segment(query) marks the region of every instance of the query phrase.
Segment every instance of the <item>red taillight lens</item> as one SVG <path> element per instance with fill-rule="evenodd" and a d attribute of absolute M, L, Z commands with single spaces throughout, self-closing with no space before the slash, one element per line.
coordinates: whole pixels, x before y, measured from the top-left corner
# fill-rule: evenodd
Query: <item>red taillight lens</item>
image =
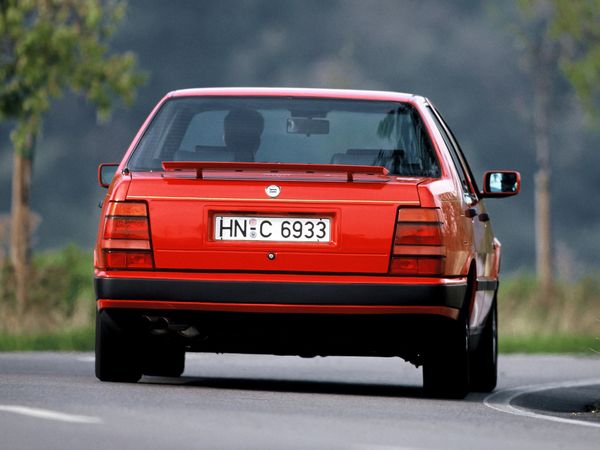
<path fill-rule="evenodd" d="M 398 211 L 397 221 L 394 239 L 393 254 L 391 258 L 389 272 L 397 275 L 430 276 L 442 276 L 444 268 L 444 253 L 442 225 L 439 210 L 434 208 L 405 208 Z"/>
<path fill-rule="evenodd" d="M 107 216 L 125 216 L 129 217 L 134 216 L 147 217 L 147 207 L 145 203 L 137 202 L 111 202 L 108 207 L 107 212 Z"/>
<path fill-rule="evenodd" d="M 146 204 L 141 202 L 111 202 L 108 206 L 105 220 L 102 245 L 105 265 L 107 269 L 150 269 L 154 268 L 149 226 L 149 219 Z"/>
<path fill-rule="evenodd" d="M 108 269 L 153 269 L 153 260 L 151 252 L 133 252 L 111 251 L 105 251 L 105 262 Z"/>
<path fill-rule="evenodd" d="M 430 275 L 432 276 L 441 274 L 443 270 L 443 257 L 425 257 L 421 256 L 417 257 L 406 257 L 402 256 L 400 257 L 392 257 L 390 269 L 391 273 L 407 275 L 421 275 L 419 276 Z"/>
<path fill-rule="evenodd" d="M 126 239 L 149 240 L 148 221 L 146 217 L 112 217 L 108 216 L 106 219 L 104 233 L 104 239 Z"/>
<path fill-rule="evenodd" d="M 440 227 L 438 223 L 425 223 L 421 224 L 417 223 L 398 223 L 396 228 L 395 245 L 423 245 L 442 246 L 442 237 Z"/>
<path fill-rule="evenodd" d="M 435 208 L 406 208 L 398 210 L 398 222 L 412 222 L 427 223 L 425 222 L 434 223 L 440 223 L 439 209 Z"/>

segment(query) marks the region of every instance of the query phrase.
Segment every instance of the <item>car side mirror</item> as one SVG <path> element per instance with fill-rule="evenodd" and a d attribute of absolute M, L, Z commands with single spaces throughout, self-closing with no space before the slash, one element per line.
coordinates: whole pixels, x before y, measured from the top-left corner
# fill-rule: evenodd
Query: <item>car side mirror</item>
<path fill-rule="evenodd" d="M 516 171 L 487 171 L 484 175 L 484 189 L 482 196 L 486 198 L 499 198 L 517 195 L 520 191 L 521 180 L 520 173 Z"/>
<path fill-rule="evenodd" d="M 114 163 L 104 163 L 99 165 L 98 170 L 98 182 L 101 187 L 108 188 L 113 179 L 119 165 L 120 164 Z"/>

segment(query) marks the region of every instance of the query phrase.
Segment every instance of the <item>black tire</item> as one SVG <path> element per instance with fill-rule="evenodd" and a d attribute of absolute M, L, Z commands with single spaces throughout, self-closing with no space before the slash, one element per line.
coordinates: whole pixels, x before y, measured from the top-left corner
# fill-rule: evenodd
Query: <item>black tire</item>
<path fill-rule="evenodd" d="M 484 328 L 480 337 L 478 347 L 472 352 L 471 359 L 471 372 L 470 376 L 471 382 L 471 390 L 479 392 L 489 392 L 493 391 L 497 383 L 497 355 L 498 351 L 497 330 L 498 323 L 497 314 L 497 303 L 495 298 L 494 302 Z"/>
<path fill-rule="evenodd" d="M 157 339 L 150 339 L 145 345 L 142 369 L 143 374 L 147 375 L 167 377 L 179 377 L 184 372 L 185 364 L 185 351 L 183 346 L 167 342 L 162 342 Z"/>
<path fill-rule="evenodd" d="M 468 324 L 463 319 L 453 323 L 444 324 L 435 340 L 430 343 L 424 355 L 423 374 L 423 385 L 428 395 L 436 397 L 460 399 L 464 398 L 469 392 L 469 333 Z"/>
<path fill-rule="evenodd" d="M 116 322 L 109 311 L 102 310 L 96 313 L 95 371 L 96 377 L 102 381 L 123 382 L 136 382 L 140 379 L 142 374 L 139 358 L 139 346 L 133 330 L 128 330 Z"/>

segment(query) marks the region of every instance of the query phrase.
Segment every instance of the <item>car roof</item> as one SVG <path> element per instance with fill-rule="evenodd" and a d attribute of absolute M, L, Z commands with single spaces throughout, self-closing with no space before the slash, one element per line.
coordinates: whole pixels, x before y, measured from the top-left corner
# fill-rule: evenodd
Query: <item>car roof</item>
<path fill-rule="evenodd" d="M 279 87 L 275 88 L 253 87 L 213 87 L 209 88 L 203 88 L 185 89 L 173 91 L 167 94 L 167 97 L 210 96 L 289 96 L 323 98 L 333 98 L 365 100 L 400 101 L 407 102 L 419 102 L 419 103 L 426 100 L 422 97 L 412 94 L 387 91 L 363 90 L 337 89 L 295 88 L 285 88 Z"/>

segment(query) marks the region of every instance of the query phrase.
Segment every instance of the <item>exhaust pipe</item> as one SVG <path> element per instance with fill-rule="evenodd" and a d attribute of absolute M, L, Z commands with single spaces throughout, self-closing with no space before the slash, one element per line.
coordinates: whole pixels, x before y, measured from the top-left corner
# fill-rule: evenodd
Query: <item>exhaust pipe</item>
<path fill-rule="evenodd" d="M 142 318 L 144 324 L 149 330 L 156 329 L 159 327 L 158 319 L 160 318 L 153 316 L 143 315 Z"/>
<path fill-rule="evenodd" d="M 156 329 L 161 330 L 169 330 L 169 322 L 167 318 L 163 317 L 158 317 L 156 323 Z"/>
<path fill-rule="evenodd" d="M 172 321 L 166 317 L 160 316 L 151 316 L 145 315 L 141 317 L 150 331 L 160 332 L 167 331 L 174 331 L 179 332 L 190 328 L 189 324 L 185 324 L 177 323 Z"/>
<path fill-rule="evenodd" d="M 186 329 L 189 328 L 189 324 L 179 323 L 174 322 L 170 319 L 165 317 L 159 317 L 159 324 L 169 331 L 181 331 Z"/>

